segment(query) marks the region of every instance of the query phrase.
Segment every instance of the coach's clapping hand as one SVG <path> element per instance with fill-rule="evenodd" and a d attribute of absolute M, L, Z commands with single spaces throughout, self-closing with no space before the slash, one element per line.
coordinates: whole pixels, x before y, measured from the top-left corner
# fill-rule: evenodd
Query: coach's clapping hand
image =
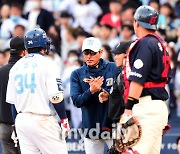
<path fill-rule="evenodd" d="M 103 85 L 104 77 L 100 77 L 100 76 L 96 78 L 90 77 L 90 81 L 88 82 L 90 86 L 90 90 L 93 95 L 95 92 L 99 92 L 101 89 L 102 83 Z"/>
<path fill-rule="evenodd" d="M 106 90 L 102 89 L 102 93 L 101 91 L 99 95 L 98 98 L 99 96 L 99 101 L 102 103 L 108 100 L 109 94 Z"/>

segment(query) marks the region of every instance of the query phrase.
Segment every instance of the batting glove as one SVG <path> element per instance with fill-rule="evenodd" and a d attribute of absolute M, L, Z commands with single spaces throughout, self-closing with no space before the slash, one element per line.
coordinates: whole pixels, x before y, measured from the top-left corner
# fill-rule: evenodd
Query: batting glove
<path fill-rule="evenodd" d="M 61 119 L 61 125 L 62 131 L 62 135 L 65 139 L 67 137 L 69 132 L 70 132 L 70 126 L 69 128 L 68 118 L 63 118 L 65 119 Z"/>

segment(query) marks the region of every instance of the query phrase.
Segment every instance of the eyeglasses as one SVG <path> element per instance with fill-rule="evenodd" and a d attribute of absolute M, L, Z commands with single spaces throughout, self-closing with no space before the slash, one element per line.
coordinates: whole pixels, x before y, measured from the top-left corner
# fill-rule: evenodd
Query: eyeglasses
<path fill-rule="evenodd" d="M 85 55 L 89 55 L 89 54 L 93 56 L 97 54 L 99 52 L 95 52 L 91 50 L 84 50 L 83 53 Z"/>

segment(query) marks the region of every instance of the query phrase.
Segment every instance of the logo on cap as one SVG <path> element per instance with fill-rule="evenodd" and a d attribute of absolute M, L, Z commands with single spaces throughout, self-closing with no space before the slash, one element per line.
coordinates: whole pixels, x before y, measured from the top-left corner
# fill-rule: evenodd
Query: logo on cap
<path fill-rule="evenodd" d="M 28 44 L 33 44 L 32 40 L 30 40 L 29 42 L 28 40 Z"/>
<path fill-rule="evenodd" d="M 152 26 L 153 25 L 156 23 L 157 19 L 157 17 L 153 16 L 152 16 L 149 22 Z"/>
<path fill-rule="evenodd" d="M 87 43 L 87 45 L 93 45 L 94 40 L 93 42 L 93 40 L 88 40 Z"/>

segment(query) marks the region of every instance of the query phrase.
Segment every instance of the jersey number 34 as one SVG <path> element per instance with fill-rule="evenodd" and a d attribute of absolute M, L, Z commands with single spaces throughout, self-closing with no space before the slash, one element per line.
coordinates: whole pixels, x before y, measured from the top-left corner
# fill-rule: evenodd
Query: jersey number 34
<path fill-rule="evenodd" d="M 25 89 L 29 89 L 31 93 L 34 93 L 35 91 L 36 86 L 35 81 L 35 74 L 33 73 L 31 74 L 23 74 L 25 75 L 21 74 L 17 74 L 15 77 L 16 86 L 16 90 L 17 94 L 21 94 L 23 93 Z"/>

